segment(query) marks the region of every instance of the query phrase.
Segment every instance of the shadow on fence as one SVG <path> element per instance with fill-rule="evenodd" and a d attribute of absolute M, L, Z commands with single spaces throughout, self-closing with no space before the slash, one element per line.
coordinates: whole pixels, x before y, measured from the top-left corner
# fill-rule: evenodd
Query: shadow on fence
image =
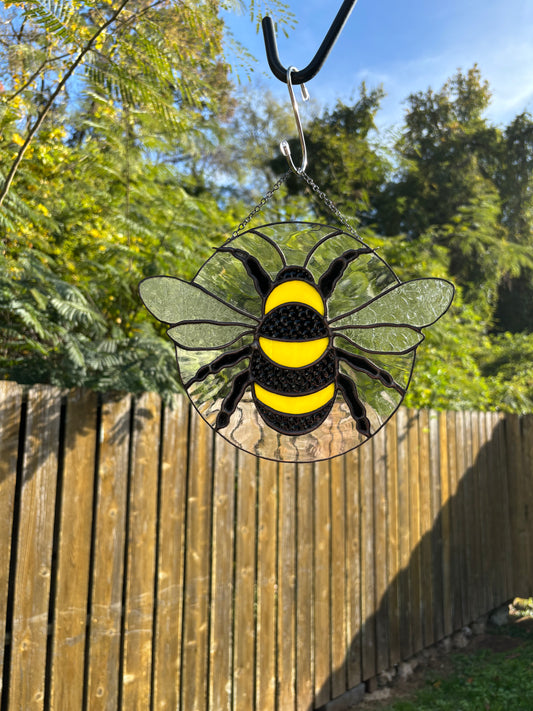
<path fill-rule="evenodd" d="M 361 628 L 352 638 L 342 664 L 335 669 L 315 695 L 307 711 L 326 707 L 328 701 L 366 681 L 459 630 L 515 596 L 529 597 L 533 592 L 533 417 L 479 415 L 475 413 L 448 413 L 446 421 L 446 452 L 439 452 L 440 487 L 424 487 L 422 476 L 418 493 L 420 520 L 430 515 L 434 518 L 431 529 L 424 534 L 411 552 L 407 562 L 395 576 L 379 599 L 373 596 L 375 590 L 362 590 L 361 608 L 374 606 L 375 611 L 361 621 Z M 413 532 L 413 513 L 416 509 L 416 492 L 410 491 L 410 507 L 399 497 L 400 512 L 396 534 L 401 538 L 407 527 Z M 415 431 L 415 416 L 411 412 L 411 417 L 398 443 L 401 450 L 402 438 L 418 440 L 421 430 Z M 390 567 L 391 559 L 374 556 L 372 561 L 376 569 Z M 399 541 L 399 557 L 403 557 L 409 543 Z M 383 496 L 383 491 L 374 491 L 374 498 Z M 448 489 L 442 478 L 448 472 Z M 471 454 L 478 445 L 479 449 L 473 460 Z M 443 445 L 443 427 L 439 441 Z M 405 519 L 409 508 L 410 523 Z"/>

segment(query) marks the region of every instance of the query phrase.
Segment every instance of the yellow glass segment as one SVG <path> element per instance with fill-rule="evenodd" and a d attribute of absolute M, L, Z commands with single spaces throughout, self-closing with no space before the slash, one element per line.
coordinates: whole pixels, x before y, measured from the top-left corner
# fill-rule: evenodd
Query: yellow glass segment
<path fill-rule="evenodd" d="M 260 402 L 274 410 L 286 414 L 306 414 L 314 411 L 320 408 L 326 404 L 334 397 L 335 387 L 332 383 L 315 393 L 298 396 L 289 396 L 273 393 L 263 388 L 257 384 L 254 384 L 255 395 Z"/>
<path fill-rule="evenodd" d="M 317 360 L 323 355 L 329 344 L 329 337 L 307 341 L 278 341 L 260 337 L 259 342 L 260 347 L 267 357 L 279 365 L 286 367 L 297 368 L 309 365 Z"/>
<path fill-rule="evenodd" d="M 294 302 L 306 304 L 313 308 L 322 315 L 324 315 L 324 304 L 322 298 L 316 288 L 309 283 L 299 280 L 291 280 L 280 284 L 274 288 L 267 298 L 265 306 L 265 314 L 282 304 Z"/>

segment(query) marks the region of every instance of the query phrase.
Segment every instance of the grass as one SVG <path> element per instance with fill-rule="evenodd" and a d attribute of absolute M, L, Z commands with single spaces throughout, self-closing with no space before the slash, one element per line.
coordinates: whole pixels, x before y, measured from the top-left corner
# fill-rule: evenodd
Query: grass
<path fill-rule="evenodd" d="M 465 653 L 453 653 L 449 658 L 453 669 L 442 675 L 434 671 L 428 673 L 425 686 L 418 690 L 413 698 L 397 700 L 389 706 L 381 707 L 383 711 L 533 711 L 533 631 L 531 626 L 517 622 L 493 631 L 487 647 Z M 517 612 L 516 618 L 533 616 L 533 604 L 529 601 L 523 601 L 524 605 Z"/>

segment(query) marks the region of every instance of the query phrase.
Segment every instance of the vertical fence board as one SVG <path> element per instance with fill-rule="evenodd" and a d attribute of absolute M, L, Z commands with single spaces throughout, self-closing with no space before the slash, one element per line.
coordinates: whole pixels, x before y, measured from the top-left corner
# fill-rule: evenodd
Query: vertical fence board
<path fill-rule="evenodd" d="M 469 476 L 470 492 L 469 504 L 471 521 L 470 530 L 472 540 L 473 562 L 473 600 L 472 619 L 479 617 L 483 608 L 483 586 L 482 569 L 481 530 L 482 500 L 480 496 L 480 481 L 481 477 L 479 456 L 480 444 L 480 433 L 478 412 L 469 412 L 472 437 L 470 452 L 470 465 L 471 471 Z"/>
<path fill-rule="evenodd" d="M 296 674 L 296 617 L 295 613 L 296 591 L 296 466 L 291 464 L 282 464 L 279 469 L 279 523 L 278 546 L 278 669 L 278 704 L 280 709 L 289 711 L 296 708 L 295 688 Z"/>
<path fill-rule="evenodd" d="M 51 683 L 50 706 L 57 711 L 83 708 L 85 668 L 85 651 L 89 585 L 90 563 L 97 425 L 97 397 L 95 393 L 79 390 L 68 393 L 64 439 L 64 457 L 60 512 L 56 591 L 54 608 L 52 673 Z"/>
<path fill-rule="evenodd" d="M 391 418 L 386 427 L 386 453 L 387 475 L 386 480 L 388 515 L 387 523 L 388 593 L 388 619 L 390 667 L 400 662 L 402 658 L 401 653 L 400 620 L 404 612 L 401 607 L 400 594 L 400 556 L 399 499 L 398 464 L 398 422 L 396 418 Z"/>
<path fill-rule="evenodd" d="M 460 412 L 464 439 L 460 450 L 462 461 L 461 497 L 463 504 L 463 536 L 465 555 L 465 564 L 463 570 L 463 578 L 466 584 L 463 589 L 465 610 L 463 625 L 474 619 L 477 606 L 477 597 L 474 583 L 475 577 L 474 538 L 472 508 L 473 485 L 472 476 L 472 443 L 471 412 Z"/>
<path fill-rule="evenodd" d="M 12 647 L 9 696 L 10 706 L 14 709 L 35 710 L 43 708 L 47 681 L 45 678 L 50 586 L 52 571 L 52 555 L 58 467 L 61 398 L 59 389 L 36 386 L 29 391 L 24 450 L 21 497 L 13 609 Z"/>
<path fill-rule="evenodd" d="M 161 475 L 159 499 L 157 590 L 154 650 L 154 710 L 176 711 L 179 706 L 182 635 L 185 541 L 185 527 L 187 484 L 189 407 L 183 396 L 175 396 L 172 407 L 165 407 L 161 447 Z"/>
<path fill-rule="evenodd" d="M 14 511 L 19 439 L 19 430 L 21 422 L 22 387 L 13 383 L 0 382 L 0 699 L 3 691 L 3 674 L 9 578 L 11 555 L 12 531 Z"/>
<path fill-rule="evenodd" d="M 398 452 L 397 456 L 398 468 L 398 510 L 399 532 L 399 563 L 401 572 L 399 582 L 400 616 L 400 650 L 402 659 L 409 659 L 414 654 L 413 627 L 411 623 L 412 615 L 412 603 L 410 565 L 411 552 L 410 509 L 410 480 L 409 457 L 408 418 L 406 409 L 401 407 L 396 414 Z"/>
<path fill-rule="evenodd" d="M 444 637 L 443 569 L 444 562 L 443 557 L 443 535 L 441 481 L 441 449 L 439 439 L 439 425 L 438 414 L 433 411 L 429 411 L 429 442 L 430 446 L 429 453 L 430 500 L 431 512 L 431 531 L 430 535 L 431 547 L 433 594 L 433 641 L 436 642 Z"/>
<path fill-rule="evenodd" d="M 268 711 L 277 709 L 276 700 L 276 653 L 277 579 L 276 558 L 277 544 L 278 492 L 278 465 L 271 461 L 260 461 L 258 488 L 257 596 L 257 648 L 256 671 L 256 706 L 258 711 Z"/>
<path fill-rule="evenodd" d="M 506 559 L 505 574 L 501 577 L 504 584 L 504 594 L 502 599 L 506 600 L 513 596 L 514 592 L 514 567 L 513 552 L 511 508 L 510 497 L 511 478 L 509 474 L 507 444 L 507 438 L 506 417 L 502 412 L 497 415 L 498 423 L 498 471 L 499 489 L 502 497 L 502 501 L 506 502 L 505 517 L 506 526 L 502 531 L 502 538 L 505 542 L 505 561 Z"/>
<path fill-rule="evenodd" d="M 332 512 L 331 521 L 332 526 L 331 535 L 331 599 L 332 681 L 331 693 L 333 698 L 339 696 L 347 690 L 346 667 L 346 621 L 345 617 L 346 601 L 345 561 L 346 561 L 345 517 L 346 495 L 344 465 L 344 460 L 338 457 L 330 461 L 331 481 L 331 508 Z"/>
<path fill-rule="evenodd" d="M 183 640 L 181 678 L 181 708 L 185 711 L 204 711 L 207 707 L 208 675 L 210 565 L 211 500 L 212 496 L 211 485 L 213 431 L 195 412 L 191 417 L 188 495 L 187 499 L 187 539 L 185 573 Z"/>
<path fill-rule="evenodd" d="M 526 534 L 524 538 L 526 551 L 525 552 L 524 580 L 522 589 L 524 597 L 533 595 L 533 542 L 532 538 L 533 522 L 533 414 L 528 414 L 521 418 L 522 461 L 521 484 L 521 491 L 524 497 L 524 513 Z"/>
<path fill-rule="evenodd" d="M 460 478 L 460 473 L 458 465 L 457 438 L 458 434 L 456 412 L 447 412 L 446 417 L 446 422 L 448 445 L 449 488 L 450 500 L 449 504 L 450 514 L 450 564 L 449 595 L 451 603 L 451 618 L 452 630 L 460 629 L 463 624 L 462 593 L 463 582 L 461 557 L 462 551 L 461 523 L 462 519 L 462 507 L 459 502 L 458 494 Z"/>
<path fill-rule="evenodd" d="M 446 413 L 440 412 L 437 419 L 439 455 L 439 472 L 441 499 L 441 508 L 440 512 L 441 520 L 442 548 L 442 599 L 443 635 L 448 636 L 454 631 L 452 618 L 453 612 L 453 601 L 452 592 L 453 580 L 451 570 L 452 542 L 451 519 L 451 503 L 450 494 L 452 483 L 451 465 L 449 461 L 449 450 L 448 427 Z"/>
<path fill-rule="evenodd" d="M 125 517 L 127 505 L 128 463 L 130 438 L 131 396 L 118 398 L 107 396 L 102 404 L 97 491 L 97 506 L 94 533 L 93 567 L 91 591 L 90 642 L 89 640 L 87 707 L 91 711 L 114 709 L 119 705 L 119 685 L 125 532 Z"/>
<path fill-rule="evenodd" d="M 124 615 L 124 646 L 122 706 L 125 711 L 142 711 L 149 708 L 152 694 L 152 649 L 156 554 L 159 471 L 159 453 L 161 430 L 161 398 L 153 393 L 147 393 L 135 399 L 130 484 L 127 529 L 127 546 L 126 591 Z"/>
<path fill-rule="evenodd" d="M 257 472 L 257 460 L 252 456 L 239 452 L 239 475 L 237 496 L 236 557 L 234 653 L 234 711 L 247 711 L 253 706 L 254 690 L 254 662 L 255 640 L 254 605 L 255 575 Z"/>
<path fill-rule="evenodd" d="M 313 549 L 314 545 L 313 528 L 313 477 L 314 471 L 312 463 L 297 466 L 297 544 L 296 599 L 296 687 L 297 709 L 307 710 L 312 707 L 314 694 L 313 673 Z"/>
<path fill-rule="evenodd" d="M 376 635 L 376 671 L 379 672 L 389 668 L 389 647 L 388 630 L 389 626 L 388 611 L 388 594 L 387 583 L 388 579 L 387 560 L 387 500 L 388 496 L 387 487 L 387 469 L 385 435 L 385 430 L 383 427 L 373 438 L 374 511 L 374 523 L 375 595 Z"/>
<path fill-rule="evenodd" d="M 429 411 L 425 409 L 418 412 L 419 467 L 420 534 L 421 532 L 420 549 L 421 581 L 420 589 L 421 593 L 421 611 L 422 639 L 424 648 L 435 642 L 433 629 L 434 613 L 434 602 L 435 572 L 432 559 L 432 528 L 431 505 L 431 474 L 429 442 Z"/>
<path fill-rule="evenodd" d="M 479 443 L 477 455 L 477 496 L 479 504 L 479 541 L 481 557 L 480 563 L 481 585 L 482 594 L 480 615 L 491 608 L 491 591 L 490 570 L 493 564 L 496 549 L 489 545 L 491 522 L 489 511 L 489 494 L 488 487 L 490 483 L 488 473 L 488 447 L 487 424 L 487 413 L 477 412 L 477 416 L 479 431 Z"/>
<path fill-rule="evenodd" d="M 372 445 L 360 447 L 361 508 L 361 587 L 362 609 L 362 673 L 364 679 L 370 679 L 376 675 L 376 648 L 377 644 L 376 635 L 375 604 L 375 569 L 374 520 L 374 483 Z"/>
<path fill-rule="evenodd" d="M 421 536 L 420 501 L 419 482 L 419 439 L 418 414 L 414 410 L 408 409 L 408 441 L 409 463 L 409 505 L 410 519 L 409 524 L 410 536 L 409 585 L 411 605 L 411 619 L 413 646 L 413 653 L 421 650 L 423 646 L 422 615 L 422 590 L 421 547 L 420 548 Z"/>
<path fill-rule="evenodd" d="M 525 507 L 524 494 L 522 490 L 522 456 L 520 436 L 520 417 L 515 414 L 508 414 L 505 421 L 506 431 L 507 456 L 509 483 L 510 518 L 513 523 L 511 540 L 513 557 L 513 594 L 521 594 L 525 588 L 524 569 L 528 565 L 526 536 L 528 535 L 529 528 L 525 514 Z"/>
<path fill-rule="evenodd" d="M 232 688 L 228 681 L 232 676 L 233 644 L 233 616 L 234 572 L 233 568 L 235 515 L 235 505 L 236 449 L 224 439 L 217 437 L 215 441 L 215 465 L 213 497 L 213 564 L 211 601 L 211 627 L 209 677 L 210 675 L 209 696 L 211 707 L 220 711 L 232 711 Z"/>
<path fill-rule="evenodd" d="M 331 643 L 330 626 L 330 545 L 331 527 L 330 504 L 330 473 L 328 460 L 315 464 L 315 517 L 314 526 L 315 530 L 314 565 L 315 574 L 314 587 L 315 614 L 314 619 L 315 699 L 315 706 L 319 707 L 330 700 Z M 282 706 L 279 711 L 285 711 Z"/>
<path fill-rule="evenodd" d="M 348 647 L 347 664 L 347 676 L 348 688 L 354 688 L 362 681 L 361 660 L 361 594 L 360 579 L 361 575 L 360 562 L 360 498 L 359 475 L 359 448 L 345 455 L 346 481 L 346 541 L 347 615 L 347 643 Z"/>

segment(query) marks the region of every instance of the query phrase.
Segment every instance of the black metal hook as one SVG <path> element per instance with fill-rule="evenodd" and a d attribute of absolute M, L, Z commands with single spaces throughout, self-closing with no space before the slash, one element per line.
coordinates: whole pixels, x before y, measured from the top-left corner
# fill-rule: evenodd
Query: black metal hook
<path fill-rule="evenodd" d="M 318 73 L 337 39 L 357 1 L 358 0 L 344 0 L 341 7 L 317 52 L 309 64 L 303 70 L 292 73 L 292 84 L 301 84 L 310 80 Z M 262 21 L 263 32 L 268 63 L 274 75 L 280 80 L 286 83 L 287 79 L 287 69 L 280 62 L 273 20 L 267 15 Z"/>

